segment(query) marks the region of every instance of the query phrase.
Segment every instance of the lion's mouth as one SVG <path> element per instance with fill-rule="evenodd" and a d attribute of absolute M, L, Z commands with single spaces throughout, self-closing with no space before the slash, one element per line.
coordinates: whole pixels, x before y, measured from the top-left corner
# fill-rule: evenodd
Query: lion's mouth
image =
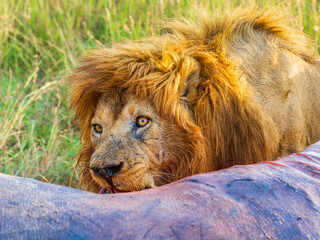
<path fill-rule="evenodd" d="M 94 171 L 96 175 L 104 179 L 110 186 L 109 188 L 104 188 L 104 187 L 100 190 L 99 194 L 117 193 L 132 192 L 128 190 L 121 190 L 114 186 L 112 179 L 104 170 L 100 170 L 98 171 Z"/>
<path fill-rule="evenodd" d="M 101 169 L 99 170 L 93 170 L 94 174 L 99 177 L 103 179 L 111 186 L 106 188 L 104 187 L 102 187 L 99 193 L 99 194 L 120 193 L 133 192 L 137 190 L 121 190 L 114 186 L 114 184 L 111 176 L 107 174 L 105 170 Z M 145 186 L 143 189 L 139 189 L 142 190 L 152 188 L 149 186 Z"/>
<path fill-rule="evenodd" d="M 106 173 L 104 170 L 100 170 L 97 172 L 95 172 L 95 174 L 104 179 L 110 186 L 109 188 L 104 188 L 104 187 L 100 190 L 99 194 L 117 193 L 130 192 L 130 191 L 121 190 L 115 187 L 112 180 L 111 176 L 107 174 Z"/>

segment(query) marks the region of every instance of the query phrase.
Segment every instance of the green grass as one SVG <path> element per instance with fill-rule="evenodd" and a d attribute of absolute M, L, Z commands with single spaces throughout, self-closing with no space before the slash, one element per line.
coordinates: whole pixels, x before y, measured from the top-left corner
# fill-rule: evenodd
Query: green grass
<path fill-rule="evenodd" d="M 0 4 L 0 142 L 0 172 L 15 175 L 35 178 L 53 183 L 72 186 L 77 185 L 78 171 L 74 169 L 76 156 L 81 146 L 79 139 L 79 130 L 73 118 L 73 112 L 68 109 L 67 87 L 64 80 L 69 71 L 76 65 L 80 56 L 88 49 L 120 41 L 124 38 L 136 39 L 153 34 L 158 34 L 157 30 L 151 25 L 164 17 L 183 16 L 189 17 L 195 4 L 209 8 L 232 9 L 239 5 L 246 6 L 249 2 L 254 3 L 264 9 L 281 4 L 287 13 L 294 16 L 297 24 L 319 45 L 320 7 L 316 0 L 306 1 L 277 1 L 273 0 L 265 1 L 249 1 L 243 0 L 225 1 L 221 0 L 209 1 L 163 0 L 159 1 L 151 0 L 122 1 L 108 0 L 51 0 L 2 0 Z"/>

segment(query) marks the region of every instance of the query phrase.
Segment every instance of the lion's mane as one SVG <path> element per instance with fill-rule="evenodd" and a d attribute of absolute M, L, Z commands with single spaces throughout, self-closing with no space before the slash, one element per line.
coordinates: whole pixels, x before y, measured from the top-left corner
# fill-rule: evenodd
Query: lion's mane
<path fill-rule="evenodd" d="M 176 176 L 172 181 L 191 175 L 229 167 L 236 164 L 247 164 L 270 160 L 281 155 L 281 135 L 277 126 L 258 101 L 254 100 L 255 91 L 245 82 L 240 80 L 241 71 L 234 65 L 238 64 L 230 58 L 233 49 L 252 44 L 252 48 L 257 48 L 257 44 L 264 48 L 263 38 L 268 38 L 275 42 L 278 48 L 291 53 L 309 64 L 314 64 L 315 60 L 309 48 L 309 43 L 303 34 L 287 26 L 285 18 L 279 16 L 277 9 L 264 13 L 251 9 L 244 10 L 239 9 L 231 14 L 215 15 L 200 11 L 195 21 L 181 20 L 169 20 L 164 23 L 165 35 L 147 38 L 135 42 L 128 40 L 121 44 L 115 44 L 111 47 L 90 51 L 82 61 L 81 66 L 76 69 L 69 79 L 72 83 L 71 94 L 71 103 L 80 122 L 83 147 L 79 157 L 79 162 L 82 167 L 81 182 L 84 189 L 97 192 L 99 187 L 93 180 L 88 169 L 91 156 L 94 150 L 90 141 L 91 120 L 100 97 L 105 94 L 115 99 L 122 94 L 131 94 L 140 99 L 147 99 L 154 107 L 161 117 L 169 119 L 189 134 L 188 142 L 170 151 L 178 151 L 174 155 L 179 163 L 171 167 Z"/>

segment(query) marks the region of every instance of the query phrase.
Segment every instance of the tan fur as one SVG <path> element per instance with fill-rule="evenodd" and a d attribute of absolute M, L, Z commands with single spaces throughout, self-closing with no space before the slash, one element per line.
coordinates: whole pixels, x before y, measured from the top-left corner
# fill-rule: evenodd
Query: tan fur
<path fill-rule="evenodd" d="M 108 151 L 100 145 L 108 143 L 110 134 L 105 133 L 95 144 L 92 140 L 92 118 L 98 116 L 100 111 L 107 108 L 112 114 L 100 114 L 104 120 L 106 131 L 113 132 L 124 144 L 118 161 L 116 152 L 112 152 L 118 162 L 127 160 L 123 175 L 119 175 L 118 187 L 127 190 L 139 190 L 146 186 L 161 185 L 190 175 L 229 167 L 236 164 L 248 164 L 266 160 L 272 160 L 283 155 L 301 150 L 308 145 L 320 139 L 320 85 L 319 64 L 315 59 L 304 34 L 286 25 L 287 18 L 281 17 L 277 9 L 264 13 L 251 9 L 237 9 L 234 13 L 216 16 L 200 11 L 196 20 L 167 21 L 164 26 L 170 32 L 162 36 L 148 38 L 135 42 L 127 41 L 109 48 L 89 52 L 82 64 L 69 79 L 73 85 L 71 92 L 71 103 L 80 121 L 83 147 L 78 161 L 82 167 L 81 184 L 84 189 L 97 192 L 104 183 L 97 178 L 95 182 L 89 170 L 90 161 L 95 151 Z M 160 119 L 158 127 L 147 136 L 149 143 L 143 148 L 129 137 L 130 131 L 125 126 L 133 125 L 136 108 L 149 109 L 152 118 Z M 127 166 L 134 161 L 140 161 L 137 168 Z M 157 143 L 150 136 L 156 132 L 159 138 Z M 144 157 L 138 160 L 137 148 Z M 139 174 L 131 173 L 140 170 Z M 129 107 L 133 103 L 137 105 Z"/>

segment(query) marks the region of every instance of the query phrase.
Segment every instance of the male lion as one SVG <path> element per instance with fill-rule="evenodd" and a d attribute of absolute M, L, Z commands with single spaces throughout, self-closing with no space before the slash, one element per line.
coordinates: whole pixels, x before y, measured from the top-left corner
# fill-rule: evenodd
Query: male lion
<path fill-rule="evenodd" d="M 134 191 L 161 185 L 195 174 L 226 168 L 238 164 L 248 164 L 274 159 L 293 152 L 299 151 L 320 138 L 320 65 L 308 47 L 309 43 L 303 33 L 287 26 L 283 19 L 275 9 L 265 13 L 251 9 L 237 9 L 234 13 L 218 17 L 202 11 L 194 22 L 186 20 L 169 20 L 164 25 L 168 32 L 162 36 L 146 38 L 135 42 L 129 41 L 106 48 L 90 52 L 69 79 L 73 86 L 71 90 L 71 104 L 75 109 L 77 117 L 80 121 L 83 147 L 78 160 L 83 169 L 81 175 L 81 184 L 84 189 L 97 192 L 102 186 L 112 192 Z"/>

